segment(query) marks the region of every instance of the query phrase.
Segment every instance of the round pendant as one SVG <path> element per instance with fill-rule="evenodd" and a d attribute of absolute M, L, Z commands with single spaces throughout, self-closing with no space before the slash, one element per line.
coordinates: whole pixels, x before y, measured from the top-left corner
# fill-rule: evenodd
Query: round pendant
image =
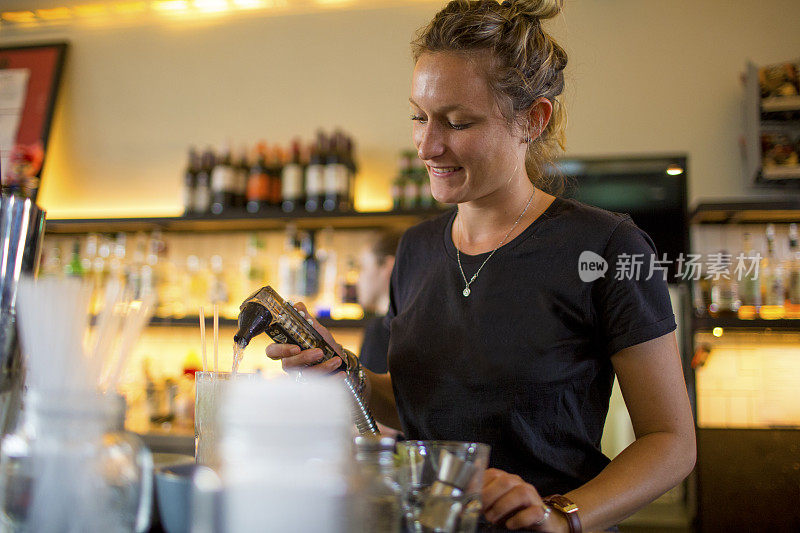
<path fill-rule="evenodd" d="M 462 293 L 464 297 L 468 297 L 470 295 L 470 291 L 469 287 L 465 287 L 465 288 Z"/>

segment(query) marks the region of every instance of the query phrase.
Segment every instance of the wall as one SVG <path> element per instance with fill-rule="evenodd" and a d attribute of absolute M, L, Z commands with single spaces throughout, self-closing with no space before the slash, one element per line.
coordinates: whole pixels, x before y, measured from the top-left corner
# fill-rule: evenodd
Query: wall
<path fill-rule="evenodd" d="M 0 45 L 67 38 L 72 45 L 53 130 L 49 160 L 44 175 L 41 202 L 54 217 L 179 213 L 180 176 L 189 143 L 221 145 L 228 137 L 237 143 L 265 139 L 285 142 L 296 133 L 309 138 L 317 127 L 343 126 L 355 135 L 363 170 L 357 185 L 362 210 L 388 207 L 388 190 L 397 151 L 410 145 L 407 103 L 411 65 L 407 44 L 413 32 L 443 4 L 436 2 L 354 2 L 351 7 L 327 11 L 266 13 L 195 20 L 150 19 L 132 24 L 78 22 L 49 28 L 12 28 L 5 25 L 0 30 Z M 569 52 L 567 104 L 570 114 L 568 145 L 570 155 L 609 155 L 681 152 L 689 154 L 690 200 L 755 194 L 744 186 L 738 144 L 742 121 L 740 75 L 748 58 L 761 65 L 796 58 L 800 49 L 800 3 L 793 0 L 767 0 L 760 2 L 602 0 L 567 0 L 564 16 L 547 24 Z M 50 0 L 9 0 L 9 8 L 52 6 Z"/>

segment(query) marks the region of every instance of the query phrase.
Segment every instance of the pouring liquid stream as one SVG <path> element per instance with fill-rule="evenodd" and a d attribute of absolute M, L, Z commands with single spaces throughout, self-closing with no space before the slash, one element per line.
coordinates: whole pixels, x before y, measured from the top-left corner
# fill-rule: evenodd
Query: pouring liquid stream
<path fill-rule="evenodd" d="M 235 377 L 238 371 L 239 364 L 243 356 L 243 354 L 246 344 L 234 342 L 233 349 L 232 369 L 231 371 L 232 377 Z"/>

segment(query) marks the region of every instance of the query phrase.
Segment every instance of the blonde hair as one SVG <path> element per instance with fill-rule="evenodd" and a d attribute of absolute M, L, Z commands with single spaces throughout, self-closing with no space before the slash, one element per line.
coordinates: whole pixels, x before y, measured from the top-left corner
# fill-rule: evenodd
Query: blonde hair
<path fill-rule="evenodd" d="M 411 44 L 415 63 L 425 52 L 489 53 L 487 80 L 503 114 L 510 125 L 516 122 L 527 130 L 529 125 L 519 119 L 538 98 L 545 97 L 552 103 L 553 111 L 550 120 L 539 136 L 530 143 L 526 155 L 526 168 L 529 178 L 537 187 L 554 194 L 562 194 L 564 187 L 563 177 L 551 170 L 558 154 L 565 149 L 566 112 L 558 97 L 564 90 L 564 69 L 567 63 L 567 54 L 541 26 L 541 21 L 558 15 L 562 11 L 563 0 L 507 0 L 501 4 L 494 0 L 451 0 L 424 28 L 420 29 Z"/>

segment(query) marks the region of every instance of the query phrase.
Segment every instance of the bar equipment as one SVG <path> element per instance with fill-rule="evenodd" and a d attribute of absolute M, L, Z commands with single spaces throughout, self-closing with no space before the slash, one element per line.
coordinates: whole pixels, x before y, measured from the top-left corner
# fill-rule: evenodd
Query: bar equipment
<path fill-rule="evenodd" d="M 45 223 L 45 212 L 37 207 L 31 200 L 17 196 L 3 194 L 0 203 L 0 434 L 5 434 L 14 427 L 20 409 L 24 376 L 18 335 L 16 305 L 17 290 L 20 277 L 25 274 L 35 275 L 38 266 Z"/>
<path fill-rule="evenodd" d="M 272 287 L 267 286 L 260 289 L 245 300 L 241 306 L 238 321 L 239 329 L 234 338 L 237 352 L 234 356 L 235 364 L 241 352 L 255 335 L 265 332 L 276 342 L 287 344 L 294 344 L 304 349 L 319 348 L 324 352 L 320 362 L 326 361 L 337 354 L 333 347 L 329 345 L 310 323 L 291 305 L 284 301 Z M 344 372 L 344 384 L 351 400 L 352 414 L 356 426 L 360 434 L 365 435 L 380 433 L 367 404 L 362 396 L 360 381 L 360 365 L 356 356 L 347 350 L 343 350 L 344 354 L 344 363 L 336 370 Z"/>
<path fill-rule="evenodd" d="M 447 441 L 404 441 L 397 443 L 397 478 L 401 488 L 402 504 L 407 530 L 416 533 L 434 532 L 447 533 L 473 533 L 477 528 L 481 508 L 480 493 L 483 476 L 489 460 L 490 446 L 483 443 Z"/>

